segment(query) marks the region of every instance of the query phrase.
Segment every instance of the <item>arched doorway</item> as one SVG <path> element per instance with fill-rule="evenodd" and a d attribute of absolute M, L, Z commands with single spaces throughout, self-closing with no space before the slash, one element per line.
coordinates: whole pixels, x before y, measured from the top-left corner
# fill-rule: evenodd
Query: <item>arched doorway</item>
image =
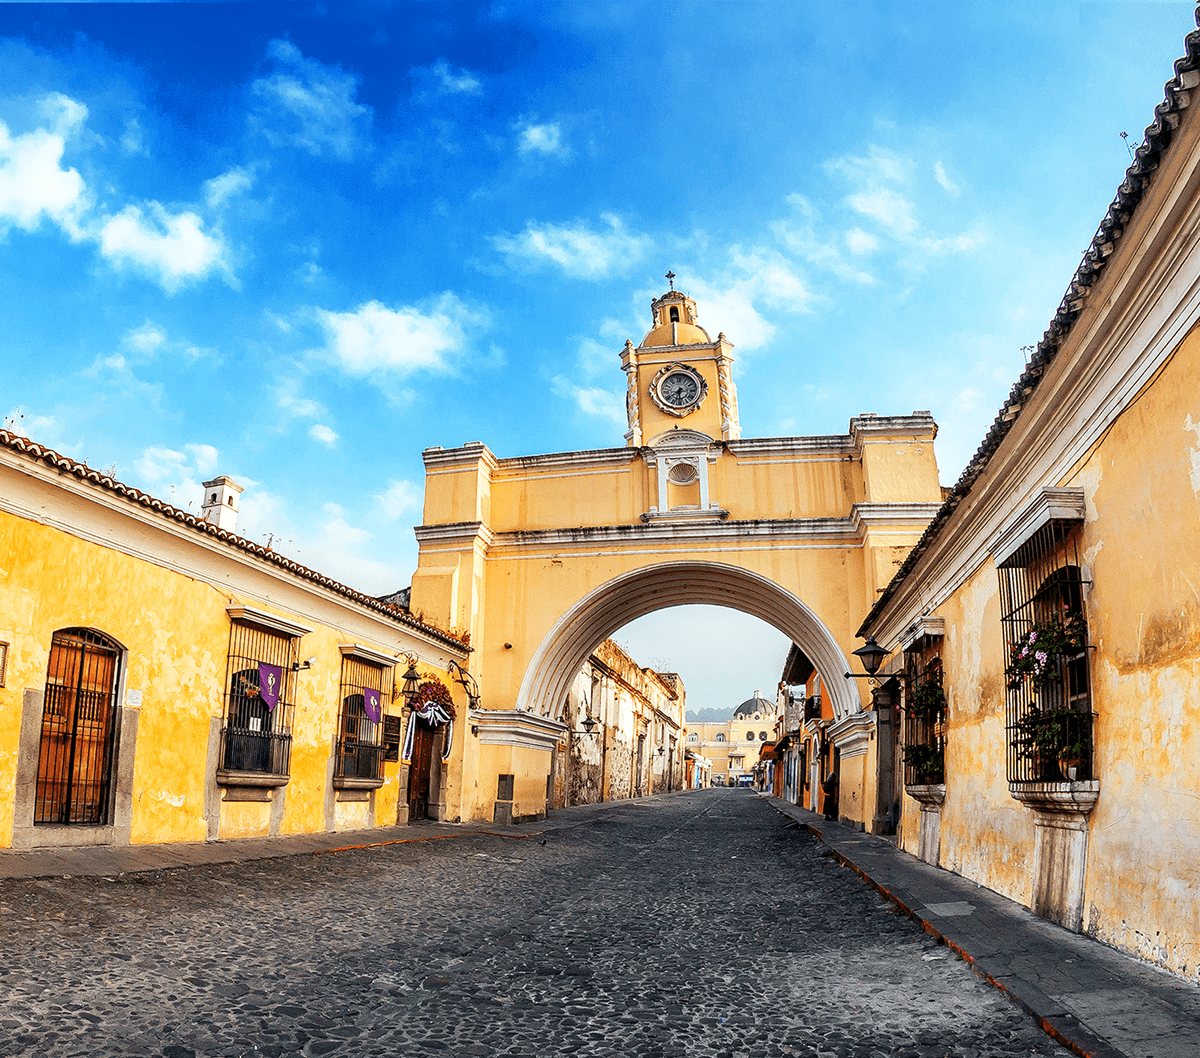
<path fill-rule="evenodd" d="M 618 576 L 592 591 L 563 614 L 534 653 L 519 689 L 516 710 L 558 719 L 571 681 L 595 647 L 627 622 L 663 608 L 691 604 L 705 604 L 727 607 L 749 613 L 778 628 L 804 651 L 826 680 L 838 720 L 861 711 L 861 701 L 856 683 L 836 677 L 851 669 L 846 656 L 824 623 L 795 595 L 757 573 L 718 562 L 662 562 Z"/>

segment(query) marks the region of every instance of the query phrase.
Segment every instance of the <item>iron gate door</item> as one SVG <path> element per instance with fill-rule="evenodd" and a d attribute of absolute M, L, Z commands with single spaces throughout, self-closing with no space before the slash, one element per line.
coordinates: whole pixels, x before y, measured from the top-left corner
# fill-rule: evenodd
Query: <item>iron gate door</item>
<path fill-rule="evenodd" d="M 52 641 L 45 692 L 35 805 L 35 824 L 104 824 L 108 823 L 117 680 L 120 654 L 118 644 L 99 633 L 83 629 L 70 629 L 56 632 Z"/>

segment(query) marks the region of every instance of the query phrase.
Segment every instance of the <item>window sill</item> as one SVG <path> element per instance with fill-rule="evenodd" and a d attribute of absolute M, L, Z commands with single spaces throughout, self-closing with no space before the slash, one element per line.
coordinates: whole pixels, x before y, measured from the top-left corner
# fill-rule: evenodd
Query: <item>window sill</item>
<path fill-rule="evenodd" d="M 219 770 L 215 773 L 218 785 L 227 786 L 272 787 L 281 787 L 287 785 L 291 777 L 287 773 L 282 775 L 257 772 Z"/>
<path fill-rule="evenodd" d="M 945 783 L 939 784 L 906 784 L 905 789 L 908 795 L 922 804 L 939 806 L 945 801 L 946 788 Z"/>
<path fill-rule="evenodd" d="M 1035 811 L 1066 814 L 1089 814 L 1097 802 L 1100 791 L 1100 781 L 1095 779 L 1084 781 L 1033 782 L 1020 784 L 1009 783 L 1010 796 Z"/>
<path fill-rule="evenodd" d="M 377 789 L 383 786 L 385 780 L 381 778 L 372 779 L 368 778 L 333 776 L 332 783 L 334 789 Z"/>

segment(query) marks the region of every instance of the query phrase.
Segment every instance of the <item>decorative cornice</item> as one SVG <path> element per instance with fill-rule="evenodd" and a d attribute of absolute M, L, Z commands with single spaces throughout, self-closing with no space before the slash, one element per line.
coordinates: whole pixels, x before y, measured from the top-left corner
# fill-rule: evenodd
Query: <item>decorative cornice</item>
<path fill-rule="evenodd" d="M 1085 517 L 1085 501 L 1083 488 L 1060 488 L 1042 487 L 1026 505 L 992 540 L 989 545 L 995 564 L 999 568 L 1009 565 L 1022 565 L 1019 552 L 1041 528 L 1053 522 L 1082 522 Z"/>
<path fill-rule="evenodd" d="M 498 460 L 496 468 L 498 480 L 512 480 L 512 476 L 526 470 L 540 471 L 559 470 L 568 471 L 627 467 L 637 456 L 640 449 L 629 447 L 545 454 L 519 457 L 510 457 Z"/>
<path fill-rule="evenodd" d="M 479 543 L 485 550 L 489 548 L 495 537 L 493 530 L 485 523 L 481 521 L 462 522 L 414 526 L 414 532 L 419 544 L 441 544 L 463 548 L 472 547 Z"/>
<path fill-rule="evenodd" d="M 853 438 L 849 435 L 818 435 L 768 438 L 745 438 L 726 442 L 726 447 L 740 462 L 765 457 L 780 459 L 820 457 L 846 459 L 856 454 Z"/>
<path fill-rule="evenodd" d="M 946 784 L 905 784 L 905 790 L 908 795 L 923 805 L 932 807 L 941 806 L 944 802 L 946 794 Z"/>
<path fill-rule="evenodd" d="M 257 625 L 293 638 L 299 638 L 313 631 L 311 627 L 250 606 L 236 604 L 225 607 L 231 619 L 237 620 Z"/>
<path fill-rule="evenodd" d="M 561 722 L 542 715 L 515 710 L 478 710 L 469 712 L 469 722 L 482 744 L 513 746 L 551 751 L 556 747 L 562 735 L 567 732 L 567 725 Z"/>
<path fill-rule="evenodd" d="M 872 413 L 865 413 L 850 419 L 850 435 L 856 448 L 861 449 L 862 444 L 902 439 L 910 441 L 932 441 L 937 434 L 937 425 L 929 411 L 915 411 L 910 415 L 882 416 Z"/>
<path fill-rule="evenodd" d="M 926 638 L 937 638 L 944 637 L 945 631 L 945 621 L 943 617 L 922 616 L 906 629 L 900 638 L 900 650 L 909 651 L 917 642 Z"/>
<path fill-rule="evenodd" d="M 872 733 L 875 727 L 875 714 L 861 711 L 849 714 L 835 721 L 828 729 L 828 735 L 839 751 L 842 760 L 866 754 Z"/>
<path fill-rule="evenodd" d="M 397 657 L 393 654 L 385 653 L 357 643 L 339 643 L 338 647 L 343 656 L 351 656 L 385 667 L 394 667 L 397 663 Z"/>
<path fill-rule="evenodd" d="M 936 514 L 940 504 L 932 503 L 910 502 L 912 503 L 860 503 L 853 505 L 850 521 L 856 533 L 862 535 L 869 531 L 900 528 L 907 532 L 911 532 L 923 529 Z"/>
<path fill-rule="evenodd" d="M 0 430 L 0 462 L 17 471 L 137 520 L 149 526 L 228 554 L 241 560 L 253 559 L 265 563 L 281 573 L 312 584 L 462 654 L 462 645 L 444 633 L 425 624 L 404 611 L 351 588 L 304 566 L 263 545 L 252 542 L 102 473 L 10 431 Z M 13 510 L 19 517 L 37 517 L 30 513 Z M 35 518 L 69 532 L 69 527 Z M 104 547 L 112 544 L 99 541 Z"/>
<path fill-rule="evenodd" d="M 440 446 L 435 446 L 425 449 L 422 453 L 422 458 L 427 471 L 434 470 L 446 471 L 451 470 L 463 470 L 482 465 L 490 472 L 495 470 L 498 460 L 483 442 L 473 441 L 452 449 L 445 449 Z"/>

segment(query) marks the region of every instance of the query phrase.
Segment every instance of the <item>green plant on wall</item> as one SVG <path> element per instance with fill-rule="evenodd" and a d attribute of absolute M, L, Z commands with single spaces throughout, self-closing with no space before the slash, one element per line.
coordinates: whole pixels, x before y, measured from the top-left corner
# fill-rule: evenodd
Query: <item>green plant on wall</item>
<path fill-rule="evenodd" d="M 1049 761 L 1061 758 L 1084 759 L 1090 754 L 1090 738 L 1085 728 L 1086 716 L 1071 710 L 1059 709 L 1045 713 L 1033 712 L 1016 721 L 1012 744 L 1025 759 Z"/>
<path fill-rule="evenodd" d="M 944 781 L 944 760 L 942 747 L 933 745 L 909 744 L 903 747 L 903 760 L 905 765 L 913 769 L 917 783 L 923 785 L 940 783 Z"/>
<path fill-rule="evenodd" d="M 945 710 L 946 700 L 944 692 L 940 684 L 933 681 L 928 681 L 919 685 L 913 692 L 907 704 L 908 713 L 914 718 L 928 720 L 935 719 Z"/>

